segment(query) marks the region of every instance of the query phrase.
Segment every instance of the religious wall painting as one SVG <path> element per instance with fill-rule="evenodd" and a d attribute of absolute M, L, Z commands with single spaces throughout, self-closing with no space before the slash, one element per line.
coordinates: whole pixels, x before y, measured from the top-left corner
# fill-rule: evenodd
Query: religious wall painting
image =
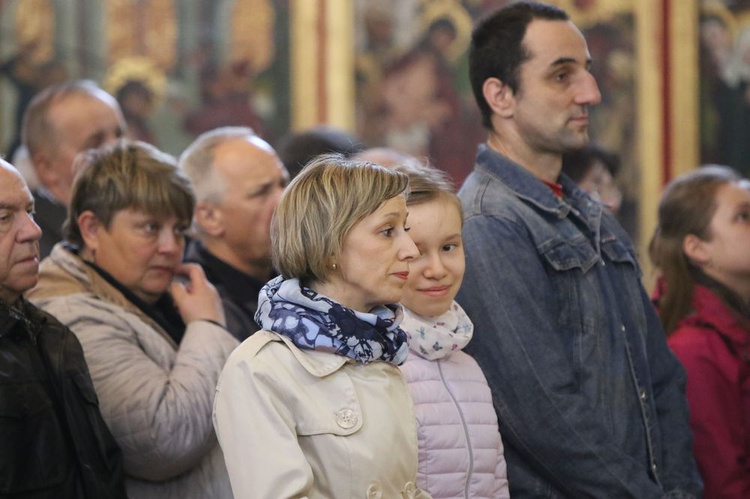
<path fill-rule="evenodd" d="M 458 185 L 463 181 L 473 162 L 476 144 L 482 140 L 483 134 L 478 111 L 474 103 L 468 79 L 467 52 L 473 20 L 470 7 L 478 8 L 478 2 L 461 2 L 454 0 L 417 1 L 361 0 L 357 2 L 355 31 L 358 35 L 355 71 L 357 86 L 357 131 L 368 146 L 387 146 L 430 161 L 449 173 Z"/>
<path fill-rule="evenodd" d="M 128 122 L 132 138 L 148 141 L 176 155 L 198 134 L 220 125 L 245 125 L 271 141 L 289 128 L 289 9 L 287 0 L 198 0 L 187 2 L 172 0 L 106 0 L 99 2 L 75 0 L 90 7 L 71 16 L 59 16 L 60 3 L 50 0 L 9 1 L 0 6 L 0 21 L 15 26 L 0 40 L 3 54 L 25 54 L 24 60 L 33 60 L 36 67 L 53 63 L 66 70 L 62 78 L 89 78 L 97 81 L 118 99 Z M 2 138 L 4 150 L 15 130 L 3 128 Z M 28 90 L 31 95 L 40 89 L 38 85 Z"/>
<path fill-rule="evenodd" d="M 201 0 L 191 3 L 193 24 L 179 23 L 176 43 L 167 45 L 176 47 L 172 61 L 160 61 L 158 57 L 150 57 L 153 65 L 164 70 L 166 78 L 163 86 L 154 85 L 156 78 L 140 78 L 138 74 L 133 75 L 133 81 L 119 87 L 120 91 L 131 89 L 137 109 L 149 113 L 140 119 L 136 116 L 130 129 L 132 134 L 177 154 L 199 134 L 220 126 L 247 126 L 270 141 L 288 127 L 288 28 L 286 0 L 242 0 L 220 1 Z M 130 69 L 136 69 L 135 61 L 143 64 L 143 49 L 149 46 L 147 39 L 139 44 L 133 41 L 154 31 L 170 33 L 174 21 L 164 7 L 164 27 L 155 26 L 154 15 L 140 21 L 151 24 L 146 30 L 131 29 L 130 55 L 119 54 L 110 68 L 110 73 L 118 69 L 117 65 L 129 64 Z M 155 93 L 155 106 L 138 105 L 139 84 L 150 82 L 146 87 Z M 140 10 L 130 9 L 131 16 L 141 18 Z M 136 0 L 109 0 L 118 3 L 131 3 Z M 150 0 L 165 5 L 170 0 Z M 184 18 L 186 12 L 177 12 L 178 18 Z M 122 100 L 124 110 L 128 109 L 128 101 Z M 175 4 L 187 9 L 186 4 Z M 133 115 L 126 111 L 126 118 Z"/>
<path fill-rule="evenodd" d="M 700 132 L 700 163 L 705 164 L 722 164 L 731 166 L 746 176 L 750 175 L 750 92 L 750 2 L 704 1 L 700 5 L 698 28 L 700 81 L 699 93 Z"/>
<path fill-rule="evenodd" d="M 0 28 L 0 78 L 4 78 L 8 91 L 12 95 L 12 99 L 2 98 L 1 104 L 6 111 L 3 115 L 0 127 L 3 138 L 3 152 L 10 158 L 20 145 L 20 126 L 24 110 L 35 94 L 49 85 L 63 81 L 68 78 L 68 72 L 64 65 L 55 57 L 55 13 L 53 0 L 28 0 L 21 2 L 10 2 L 0 3 L 0 16 L 5 17 Z"/>

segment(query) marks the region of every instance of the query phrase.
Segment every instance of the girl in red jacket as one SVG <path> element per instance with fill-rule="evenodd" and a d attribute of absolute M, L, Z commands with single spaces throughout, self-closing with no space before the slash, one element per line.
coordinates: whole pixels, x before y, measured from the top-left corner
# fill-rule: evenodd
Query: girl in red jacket
<path fill-rule="evenodd" d="M 695 441 L 695 455 L 704 481 L 706 498 L 750 498 L 750 182 L 741 178 L 731 169 L 718 166 L 707 166 L 677 178 L 667 187 L 659 207 L 659 223 L 651 243 L 651 258 L 663 273 L 655 297 L 670 346 L 688 371 L 687 392 Z"/>

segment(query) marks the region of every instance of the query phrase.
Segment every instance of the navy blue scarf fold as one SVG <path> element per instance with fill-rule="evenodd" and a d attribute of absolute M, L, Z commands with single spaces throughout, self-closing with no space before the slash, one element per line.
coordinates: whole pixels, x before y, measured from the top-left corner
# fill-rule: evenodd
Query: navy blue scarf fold
<path fill-rule="evenodd" d="M 345 307 L 329 298 L 301 285 L 298 279 L 284 279 L 280 276 L 266 283 L 259 294 L 258 309 L 254 318 L 261 327 L 275 332 L 288 338 L 300 349 L 325 351 L 348 357 L 363 364 L 378 360 L 400 365 L 405 361 L 408 354 L 407 334 L 399 328 L 403 314 L 401 306 L 397 304 L 377 307 L 368 313 L 359 312 Z"/>

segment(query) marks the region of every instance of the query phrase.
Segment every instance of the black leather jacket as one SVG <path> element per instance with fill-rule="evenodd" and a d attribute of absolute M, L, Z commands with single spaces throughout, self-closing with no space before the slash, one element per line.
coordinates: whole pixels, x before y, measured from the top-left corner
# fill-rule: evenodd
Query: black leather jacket
<path fill-rule="evenodd" d="M 211 254 L 199 240 L 191 240 L 187 245 L 183 261 L 200 264 L 204 270 L 207 278 L 215 287 L 220 296 L 225 314 L 227 330 L 241 342 L 260 329 L 254 318 L 257 308 L 258 294 L 265 283 L 250 276 L 232 267 Z"/>
<path fill-rule="evenodd" d="M 0 498 L 56 499 L 77 498 L 97 499 L 112 498 L 126 498 L 123 477 L 121 452 L 99 412 L 98 402 L 80 344 L 74 334 L 50 315 L 21 299 L 13 308 L 0 302 Z"/>
<path fill-rule="evenodd" d="M 35 220 L 42 231 L 42 236 L 39 242 L 40 250 L 40 260 L 48 256 L 55 245 L 63 239 L 63 231 L 62 227 L 67 215 L 67 209 L 65 205 L 52 197 L 44 188 L 39 187 L 31 191 L 35 200 Z"/>

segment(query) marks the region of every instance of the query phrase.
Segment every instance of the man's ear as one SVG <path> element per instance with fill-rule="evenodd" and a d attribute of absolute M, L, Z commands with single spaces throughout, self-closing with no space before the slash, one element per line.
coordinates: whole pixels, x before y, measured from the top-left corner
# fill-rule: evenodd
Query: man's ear
<path fill-rule="evenodd" d="M 99 245 L 99 240 L 100 230 L 103 228 L 100 222 L 94 213 L 90 210 L 86 210 L 80 214 L 77 220 L 77 224 L 83 240 L 86 247 L 91 250 L 96 251 Z"/>
<path fill-rule="evenodd" d="M 225 231 L 223 220 L 223 213 L 221 209 L 213 203 L 205 201 L 201 201 L 196 204 L 194 215 L 195 222 L 203 232 L 214 237 L 219 237 L 223 235 Z"/>
<path fill-rule="evenodd" d="M 46 187 L 50 187 L 59 184 L 59 172 L 47 151 L 39 151 L 32 157 L 32 162 L 38 178 L 41 184 Z"/>
<path fill-rule="evenodd" d="M 702 267 L 705 266 L 710 265 L 711 261 L 711 256 L 705 241 L 704 241 L 694 234 L 688 234 L 683 240 L 683 250 L 688 259 L 692 262 Z"/>
<path fill-rule="evenodd" d="M 502 118 L 509 118 L 513 117 L 515 110 L 515 97 L 514 93 L 510 87 L 497 78 L 492 77 L 485 80 L 482 88 L 484 97 L 492 112 Z"/>

